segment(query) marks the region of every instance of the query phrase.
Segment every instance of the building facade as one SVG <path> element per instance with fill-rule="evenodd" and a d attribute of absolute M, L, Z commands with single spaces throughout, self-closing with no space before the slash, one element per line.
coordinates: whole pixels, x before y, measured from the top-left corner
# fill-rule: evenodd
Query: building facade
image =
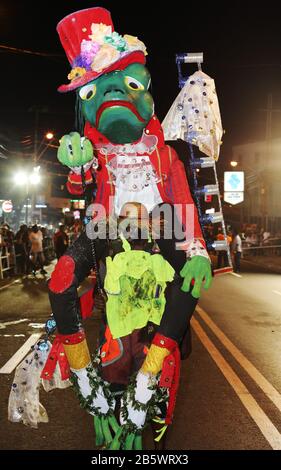
<path fill-rule="evenodd" d="M 236 170 L 245 172 L 245 200 L 240 206 L 240 220 L 247 223 L 256 223 L 261 227 L 274 233 L 281 231 L 281 138 L 268 141 L 259 141 L 233 146 L 233 160 L 238 163 Z"/>

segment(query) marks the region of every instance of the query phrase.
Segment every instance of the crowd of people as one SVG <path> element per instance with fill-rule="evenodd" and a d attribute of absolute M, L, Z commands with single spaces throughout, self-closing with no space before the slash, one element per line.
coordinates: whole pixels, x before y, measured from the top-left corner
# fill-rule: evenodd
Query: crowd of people
<path fill-rule="evenodd" d="M 229 247 L 229 251 L 234 270 L 234 272 L 240 272 L 241 268 L 241 259 L 243 250 L 249 250 L 252 255 L 262 255 L 266 254 L 266 250 L 261 249 L 268 247 L 281 247 L 281 232 L 277 232 L 273 234 L 261 227 L 260 229 L 256 226 L 245 226 L 238 230 L 228 226 L 226 233 L 226 237 Z M 225 236 L 221 227 L 217 227 L 211 224 L 205 228 L 208 238 L 211 242 L 224 240 Z M 216 256 L 215 267 L 218 269 L 229 266 L 230 262 L 228 256 L 228 252 L 224 250 L 219 250 L 221 251 L 211 253 Z M 281 254 L 281 250 L 277 248 L 277 252 L 275 254 Z"/>
<path fill-rule="evenodd" d="M 45 266 L 55 257 L 59 259 L 70 245 L 77 239 L 82 230 L 82 222 L 79 218 L 71 225 L 67 225 L 61 224 L 56 228 L 39 225 L 28 226 L 22 223 L 18 231 L 14 232 L 7 223 L 3 223 L 0 227 L 0 256 L 4 257 L 2 265 L 7 265 L 7 256 L 9 256 L 9 264 L 14 271 L 19 274 L 36 274 L 37 270 L 42 274 L 46 274 Z M 230 228 L 226 231 L 229 248 L 235 272 L 240 272 L 240 261 L 242 256 L 243 248 L 250 248 L 259 247 L 277 244 L 281 245 L 281 233 L 272 234 L 264 229 L 250 228 L 239 231 Z M 215 226 L 211 226 L 206 228 L 210 240 L 224 240 L 224 234 L 222 228 L 219 226 L 215 232 Z M 227 251 L 222 250 L 217 252 L 216 268 L 222 268 L 229 265 L 229 261 Z"/>
<path fill-rule="evenodd" d="M 0 248 L 1 264 L 4 269 L 8 267 L 15 273 L 27 275 L 32 273 L 34 276 L 39 269 L 41 274 L 46 274 L 45 266 L 56 257 L 58 259 L 63 255 L 69 245 L 75 241 L 81 232 L 82 228 L 82 224 L 80 220 L 76 220 L 71 226 L 61 224 L 56 228 L 39 225 L 35 224 L 31 226 L 24 224 L 19 227 L 18 231 L 13 231 L 7 223 L 0 225 Z"/>

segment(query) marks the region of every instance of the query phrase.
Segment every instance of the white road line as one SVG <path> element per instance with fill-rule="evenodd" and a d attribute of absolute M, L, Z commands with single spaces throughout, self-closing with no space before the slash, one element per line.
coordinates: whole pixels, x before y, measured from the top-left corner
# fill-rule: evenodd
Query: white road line
<path fill-rule="evenodd" d="M 281 413 L 281 395 L 275 388 L 257 369 L 243 354 L 229 339 L 215 323 L 211 319 L 209 316 L 201 307 L 197 306 L 196 310 L 202 319 L 209 327 L 225 347 L 232 355 L 240 365 L 248 374 L 261 389 L 265 394 L 274 404 L 279 410 Z"/>
<path fill-rule="evenodd" d="M 21 319 L 13 321 L 5 322 L 0 323 L 0 329 L 3 329 L 7 327 L 8 326 L 24 322 L 29 321 L 29 319 L 24 318 L 26 319 Z"/>
<path fill-rule="evenodd" d="M 232 273 L 228 273 L 239 278 L 242 278 L 242 275 L 236 274 L 238 273 L 230 272 Z"/>
<path fill-rule="evenodd" d="M 13 334 L 15 335 L 11 334 L 0 334 L 0 336 L 5 337 L 25 337 L 25 334 Z"/>
<path fill-rule="evenodd" d="M 275 426 L 264 412 L 246 387 L 209 338 L 202 328 L 198 321 L 193 317 L 191 321 L 192 326 L 198 337 L 228 382 L 230 384 L 240 400 L 250 415 L 273 450 L 281 450 L 281 435 Z"/>
<path fill-rule="evenodd" d="M 28 339 L 18 350 L 7 362 L 0 370 L 0 373 L 5 374 L 10 374 L 27 354 L 32 346 L 36 343 L 43 333 L 36 333 L 31 335 Z"/>
<path fill-rule="evenodd" d="M 281 296 L 281 292 L 280 292 L 276 290 L 271 291 L 276 294 Z"/>
<path fill-rule="evenodd" d="M 17 279 L 13 281 L 8 284 L 4 285 L 5 286 L 0 287 L 0 291 L 3 290 L 8 287 L 11 286 L 11 285 L 16 283 L 19 282 L 19 279 Z"/>
<path fill-rule="evenodd" d="M 27 325 L 33 328 L 39 329 L 43 329 L 45 327 L 45 323 L 30 323 Z"/>

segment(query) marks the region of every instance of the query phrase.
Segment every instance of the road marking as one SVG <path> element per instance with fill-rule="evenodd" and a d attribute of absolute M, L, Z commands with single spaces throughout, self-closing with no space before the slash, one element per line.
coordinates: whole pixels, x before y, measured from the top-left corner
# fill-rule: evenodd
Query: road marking
<path fill-rule="evenodd" d="M 18 350 L 7 362 L 0 370 L 0 373 L 5 374 L 10 374 L 16 367 L 26 355 L 30 350 L 31 347 L 36 343 L 43 333 L 33 333 L 28 339 Z"/>
<path fill-rule="evenodd" d="M 27 325 L 33 328 L 39 329 L 43 329 L 45 327 L 45 323 L 30 323 Z"/>
<path fill-rule="evenodd" d="M 5 322 L 0 323 L 0 329 L 3 329 L 7 327 L 8 326 L 24 322 L 29 321 L 29 319 L 24 318 L 26 319 L 21 319 L 13 321 Z"/>
<path fill-rule="evenodd" d="M 0 336 L 7 337 L 25 337 L 25 334 L 13 334 L 15 335 L 11 334 L 0 334 Z"/>
<path fill-rule="evenodd" d="M 215 323 L 214 323 L 209 316 L 201 307 L 197 306 L 196 310 L 202 319 L 209 327 L 225 347 L 232 355 L 240 365 L 256 383 L 270 400 L 272 401 L 277 408 L 281 411 L 281 395 L 274 387 L 256 368 L 243 354 L 229 339 Z"/>
<path fill-rule="evenodd" d="M 19 279 L 17 279 L 13 281 L 8 284 L 4 285 L 5 286 L 0 287 L 0 291 L 3 290 L 8 287 L 14 284 L 19 282 Z"/>
<path fill-rule="evenodd" d="M 239 278 L 242 278 L 242 275 L 240 275 L 234 272 L 230 272 L 232 273 L 228 273 Z"/>
<path fill-rule="evenodd" d="M 281 292 L 280 292 L 276 290 L 271 291 L 276 294 L 281 296 Z"/>
<path fill-rule="evenodd" d="M 273 450 L 281 450 L 281 435 L 275 426 L 261 408 L 244 384 L 237 375 L 204 331 L 198 321 L 193 317 L 191 321 L 192 326 L 198 337 L 224 376 L 233 389 L 244 406 Z"/>

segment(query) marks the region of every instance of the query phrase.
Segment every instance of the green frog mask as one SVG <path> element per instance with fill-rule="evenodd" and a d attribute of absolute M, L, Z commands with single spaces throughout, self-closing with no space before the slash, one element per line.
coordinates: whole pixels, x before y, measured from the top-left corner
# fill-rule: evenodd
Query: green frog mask
<path fill-rule="evenodd" d="M 102 75 L 82 87 L 78 89 L 78 96 L 81 103 L 83 116 L 94 127 L 109 139 L 111 142 L 119 144 L 134 142 L 141 138 L 143 131 L 154 113 L 154 104 L 153 99 L 148 90 L 150 85 L 150 75 L 146 67 L 138 63 L 134 63 L 122 70 L 117 70 Z"/>

